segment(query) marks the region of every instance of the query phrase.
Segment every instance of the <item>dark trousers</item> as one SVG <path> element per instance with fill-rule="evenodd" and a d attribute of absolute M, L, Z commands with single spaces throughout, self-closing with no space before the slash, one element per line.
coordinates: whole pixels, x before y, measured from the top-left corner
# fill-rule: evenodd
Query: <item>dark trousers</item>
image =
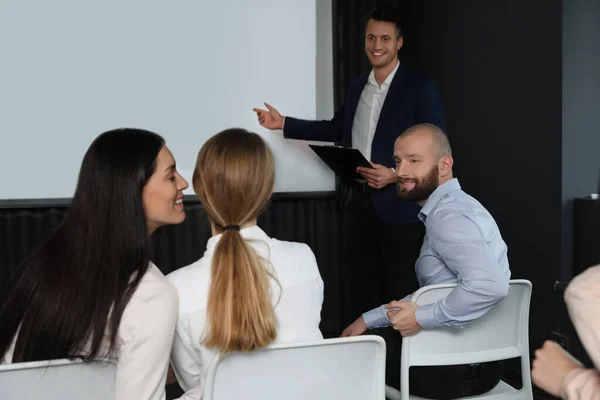
<path fill-rule="evenodd" d="M 425 398 L 446 400 L 469 396 L 475 396 L 488 392 L 498 384 L 504 372 L 504 361 L 499 361 L 472 365 L 431 366 L 421 367 L 411 367 L 409 371 L 409 388 L 410 394 Z M 402 336 L 392 328 L 378 328 L 366 332 L 366 334 L 375 334 L 383 337 L 386 342 L 386 384 L 400 390 L 400 368 Z"/>
<path fill-rule="evenodd" d="M 346 252 L 345 250 L 347 271 L 345 275 L 346 293 L 344 312 L 344 327 L 349 325 L 363 313 L 393 300 L 399 300 L 418 289 L 418 284 L 415 272 L 415 264 L 420 252 L 425 232 L 424 224 L 420 223 L 401 225 L 389 225 L 382 222 L 377 216 L 373 206 L 370 189 L 355 187 L 345 212 Z M 386 341 L 387 356 L 386 367 L 386 382 L 399 381 L 399 356 L 401 348 L 401 336 L 391 328 L 383 328 L 369 332 L 381 335 Z"/>
<path fill-rule="evenodd" d="M 500 381 L 504 371 L 504 361 L 496 361 L 471 365 L 459 365 L 428 367 L 411 367 L 409 371 L 409 379 L 410 393 L 417 396 L 432 399 L 449 400 L 469 396 L 476 396 L 488 392 L 494 388 Z"/>
<path fill-rule="evenodd" d="M 424 224 L 420 223 L 401 225 L 389 225 L 382 222 L 376 215 L 369 190 L 362 191 L 357 189 L 353 191 L 351 199 L 345 211 L 346 252 L 345 250 L 347 271 L 345 275 L 347 289 L 344 316 L 345 327 L 363 313 L 371 309 L 394 300 L 398 300 L 418 289 L 418 285 L 415 272 L 415 263 L 419 255 L 425 232 Z"/>

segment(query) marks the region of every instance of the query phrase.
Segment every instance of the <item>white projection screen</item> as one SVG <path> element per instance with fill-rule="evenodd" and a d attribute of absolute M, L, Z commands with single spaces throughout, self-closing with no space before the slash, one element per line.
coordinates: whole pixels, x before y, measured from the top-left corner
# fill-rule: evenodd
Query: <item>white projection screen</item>
<path fill-rule="evenodd" d="M 331 45 L 331 3 L 326 0 L 193 0 L 102 0 L 0 0 L 0 172 L 0 200 L 71 198 L 73 193 L 82 157 L 93 139 L 103 131 L 121 127 L 136 127 L 154 131 L 164 136 L 184 177 L 190 178 L 198 150 L 209 137 L 226 128 L 242 127 L 261 134 L 272 148 L 276 159 L 276 192 L 319 191 L 334 190 L 334 176 L 303 142 L 283 139 L 281 133 L 261 128 L 252 109 L 267 100 L 284 114 L 308 119 L 331 118 L 333 111 Z"/>

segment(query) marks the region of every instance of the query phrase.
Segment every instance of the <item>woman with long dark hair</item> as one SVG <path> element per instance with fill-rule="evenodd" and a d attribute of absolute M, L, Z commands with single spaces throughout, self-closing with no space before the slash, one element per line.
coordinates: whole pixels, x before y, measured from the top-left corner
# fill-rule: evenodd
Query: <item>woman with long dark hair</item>
<path fill-rule="evenodd" d="M 204 379 L 209 364 L 217 354 L 238 351 L 246 352 L 265 347 L 269 344 L 323 339 L 319 329 L 320 315 L 323 298 L 323 285 L 314 255 L 306 244 L 281 241 L 271 238 L 257 226 L 257 219 L 267 206 L 274 188 L 274 161 L 271 151 L 259 135 L 240 129 L 228 129 L 207 140 L 199 153 L 193 178 L 193 186 L 209 218 L 213 235 L 209 240 L 203 258 L 167 276 L 178 290 L 180 301 L 179 317 L 172 352 L 172 366 L 179 383 L 186 392 L 183 398 L 198 399 L 202 397 Z"/>
<path fill-rule="evenodd" d="M 159 226 L 181 223 L 185 218 L 182 200 L 187 183 L 177 172 L 174 159 L 163 138 L 152 132 L 136 129 L 120 129 L 102 133 L 91 145 L 83 158 L 76 190 L 68 214 L 60 225 L 24 262 L 0 297 L 0 355 L 2 364 L 76 357 L 91 359 L 108 357 L 117 359 L 116 399 L 164 399 L 164 388 L 170 351 L 176 323 L 178 304 L 176 291 L 150 259 L 150 236 Z"/>

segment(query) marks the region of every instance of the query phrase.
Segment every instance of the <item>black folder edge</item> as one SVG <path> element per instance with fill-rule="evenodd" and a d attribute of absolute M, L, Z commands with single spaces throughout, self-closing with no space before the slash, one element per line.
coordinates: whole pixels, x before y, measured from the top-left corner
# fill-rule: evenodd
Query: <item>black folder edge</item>
<path fill-rule="evenodd" d="M 369 162 L 358 149 L 327 145 L 317 145 L 309 144 L 309 146 L 325 164 L 341 178 L 348 180 L 355 180 L 364 181 L 364 178 L 356 172 L 356 168 L 359 167 L 373 168 Z"/>

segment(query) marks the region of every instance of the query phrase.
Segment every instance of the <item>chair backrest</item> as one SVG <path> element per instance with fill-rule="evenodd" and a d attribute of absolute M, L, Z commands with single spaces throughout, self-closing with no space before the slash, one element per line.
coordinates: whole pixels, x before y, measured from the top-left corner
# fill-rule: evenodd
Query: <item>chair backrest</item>
<path fill-rule="evenodd" d="M 467 364 L 521 357 L 521 363 L 524 388 L 531 388 L 529 358 L 529 341 L 528 337 L 529 321 L 529 308 L 532 289 L 531 283 L 526 280 L 511 280 L 507 297 L 502 300 L 483 316 L 471 322 L 464 329 L 446 328 L 419 331 L 416 335 L 403 338 L 401 361 L 401 381 L 408 383 L 408 370 L 409 366 Z M 432 303 L 447 296 L 457 284 L 441 284 L 423 287 L 413 294 L 411 301 L 421 305 Z"/>
<path fill-rule="evenodd" d="M 203 400 L 237 400 L 242 398 L 249 400 L 301 400 L 326 400 L 365 400 L 385 398 L 385 343 L 381 337 L 368 335 L 359 337 L 319 340 L 321 341 L 273 345 L 265 349 L 247 353 L 233 353 L 215 360 L 208 371 Z"/>
<path fill-rule="evenodd" d="M 81 360 L 74 360 L 60 359 L 62 360 L 40 361 L 0 365 L 0 399 L 25 399 L 29 400 L 56 399 L 114 400 L 115 396 L 115 383 L 116 363 L 111 360 L 101 360 L 85 362 Z"/>

